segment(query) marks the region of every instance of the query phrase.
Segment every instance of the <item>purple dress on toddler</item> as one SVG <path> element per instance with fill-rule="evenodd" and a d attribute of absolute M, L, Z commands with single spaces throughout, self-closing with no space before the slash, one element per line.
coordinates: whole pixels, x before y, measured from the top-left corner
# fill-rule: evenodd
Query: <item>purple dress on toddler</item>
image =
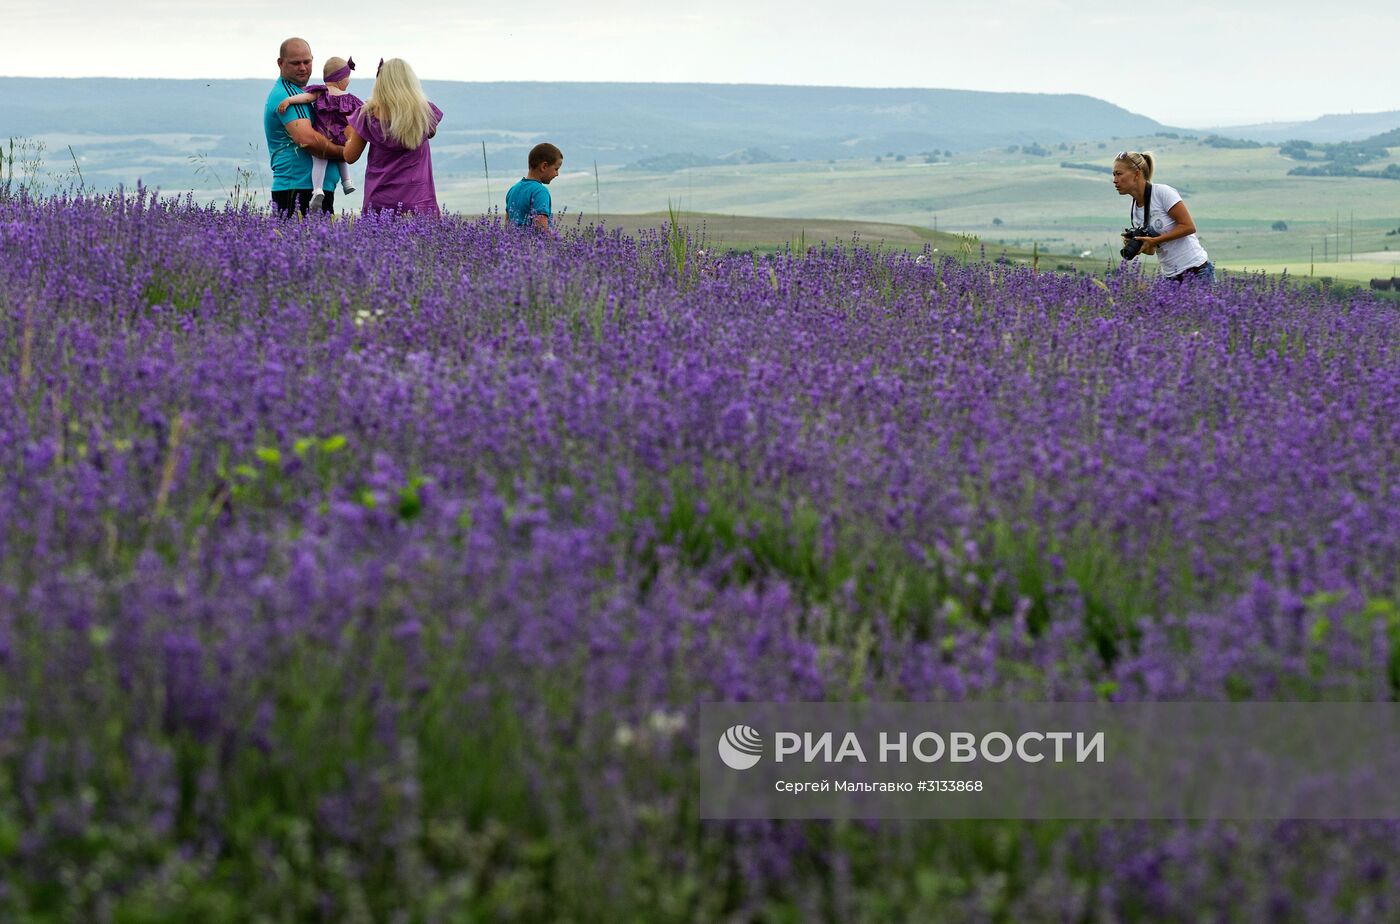
<path fill-rule="evenodd" d="M 351 117 L 361 109 L 364 104 L 360 98 L 348 92 L 340 95 L 332 95 L 326 85 L 309 85 L 303 91 L 317 95 L 312 107 L 314 125 L 318 132 L 335 144 L 343 146 L 346 142 L 345 129 Z"/>

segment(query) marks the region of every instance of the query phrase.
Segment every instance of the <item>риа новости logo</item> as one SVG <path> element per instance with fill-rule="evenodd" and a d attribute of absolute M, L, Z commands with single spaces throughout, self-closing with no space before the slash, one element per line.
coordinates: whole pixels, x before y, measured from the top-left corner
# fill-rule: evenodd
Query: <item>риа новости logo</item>
<path fill-rule="evenodd" d="M 762 757 L 763 749 L 762 739 L 758 732 L 748 725 L 736 725 L 728 728 L 719 740 L 718 749 L 722 761 L 730 768 L 736 770 L 746 770 L 757 764 Z"/>

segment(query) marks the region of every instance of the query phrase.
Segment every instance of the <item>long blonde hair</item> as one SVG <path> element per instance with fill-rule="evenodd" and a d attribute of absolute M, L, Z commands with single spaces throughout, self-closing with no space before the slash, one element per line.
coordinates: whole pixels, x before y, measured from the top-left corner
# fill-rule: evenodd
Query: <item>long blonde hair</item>
<path fill-rule="evenodd" d="M 428 102 L 418 77 L 409 65 L 400 58 L 385 60 L 377 75 L 371 94 L 364 106 L 366 113 L 379 119 L 386 133 L 408 149 L 415 149 L 424 142 L 432 126 L 432 117 Z"/>

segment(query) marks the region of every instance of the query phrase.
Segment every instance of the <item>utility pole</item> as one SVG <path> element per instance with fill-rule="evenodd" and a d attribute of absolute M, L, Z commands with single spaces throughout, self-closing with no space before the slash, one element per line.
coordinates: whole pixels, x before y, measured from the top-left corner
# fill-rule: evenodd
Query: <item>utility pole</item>
<path fill-rule="evenodd" d="M 489 173 L 489 166 L 487 160 L 487 152 L 484 138 L 481 143 L 482 145 L 483 165 L 486 182 L 486 191 L 488 203 L 486 212 L 490 215 L 492 204 L 492 199 L 490 190 Z"/>
<path fill-rule="evenodd" d="M 1350 217 L 1349 229 L 1350 247 L 1350 262 L 1354 262 L 1355 258 L 1354 214 L 1352 209 Z"/>
<path fill-rule="evenodd" d="M 1315 272 L 1315 244 L 1310 246 L 1310 271 L 1309 276 L 1312 277 Z"/>

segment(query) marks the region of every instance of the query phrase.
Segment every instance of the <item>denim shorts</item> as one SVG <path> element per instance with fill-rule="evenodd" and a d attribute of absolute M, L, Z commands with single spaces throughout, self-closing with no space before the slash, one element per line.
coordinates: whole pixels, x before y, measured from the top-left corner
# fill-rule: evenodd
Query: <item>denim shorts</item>
<path fill-rule="evenodd" d="M 1203 279 L 1209 284 L 1215 284 L 1215 271 L 1212 261 L 1207 261 L 1174 276 L 1167 277 L 1170 281 L 1179 282 L 1184 282 L 1189 279 Z"/>

